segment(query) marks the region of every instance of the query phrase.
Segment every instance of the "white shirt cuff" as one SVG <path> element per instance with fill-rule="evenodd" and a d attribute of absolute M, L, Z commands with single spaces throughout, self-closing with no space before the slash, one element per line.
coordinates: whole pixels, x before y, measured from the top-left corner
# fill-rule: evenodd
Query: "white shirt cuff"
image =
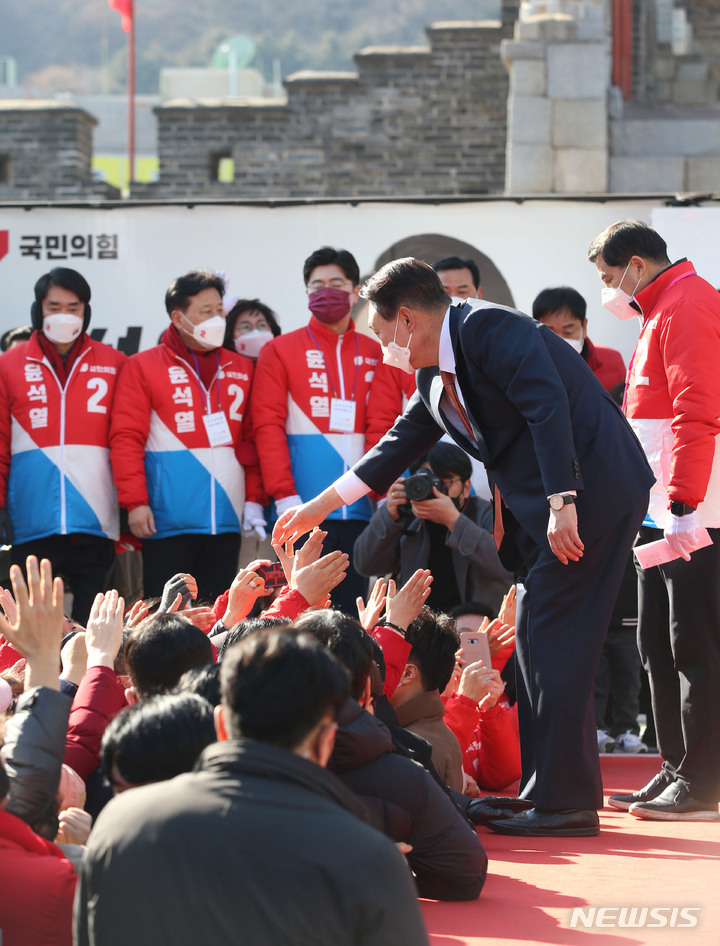
<path fill-rule="evenodd" d="M 338 494 L 346 505 L 350 505 L 356 502 L 371 491 L 369 486 L 362 481 L 351 469 L 334 482 L 333 485 Z"/>

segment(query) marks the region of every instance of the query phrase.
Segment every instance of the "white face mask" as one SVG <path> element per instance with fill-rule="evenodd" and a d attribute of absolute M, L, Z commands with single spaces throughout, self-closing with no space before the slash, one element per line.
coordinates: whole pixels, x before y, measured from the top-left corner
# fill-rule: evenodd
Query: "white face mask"
<path fill-rule="evenodd" d="M 191 326 L 191 333 L 194 339 L 203 347 L 209 349 L 214 349 L 220 347 L 223 343 L 225 335 L 226 325 L 226 320 L 221 316 L 215 316 L 210 318 L 195 325 L 183 315 L 184 320 Z"/>
<path fill-rule="evenodd" d="M 623 322 L 639 315 L 638 311 L 631 303 L 640 281 L 637 282 L 632 295 L 630 295 L 620 288 L 629 268 L 630 261 L 625 270 L 618 286 L 614 288 L 608 287 L 603 287 L 601 294 L 601 305 Z"/>
<path fill-rule="evenodd" d="M 410 350 L 409 346 L 412 338 L 412 332 L 409 336 L 407 346 L 403 348 L 396 343 L 397 330 L 399 318 L 399 314 L 396 320 L 394 340 L 389 343 L 387 347 L 382 346 L 383 359 L 383 363 L 387 365 L 396 367 L 409 374 L 414 374 L 414 370 L 410 363 Z"/>
<path fill-rule="evenodd" d="M 240 335 L 234 340 L 235 351 L 252 359 L 257 359 L 261 350 L 267 342 L 271 341 L 274 337 L 272 332 L 255 329 L 251 331 Z"/>
<path fill-rule="evenodd" d="M 581 354 L 583 347 L 584 343 L 584 339 L 580 339 L 563 337 L 563 340 L 567 342 L 578 354 Z"/>
<path fill-rule="evenodd" d="M 70 313 L 54 313 L 43 318 L 43 332 L 46 338 L 53 343 L 58 344 L 67 344 L 73 341 L 82 333 L 84 318 Z"/>

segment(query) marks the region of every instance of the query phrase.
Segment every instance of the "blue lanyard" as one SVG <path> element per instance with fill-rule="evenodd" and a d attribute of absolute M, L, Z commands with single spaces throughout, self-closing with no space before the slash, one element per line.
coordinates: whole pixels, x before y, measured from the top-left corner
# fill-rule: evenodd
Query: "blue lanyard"
<path fill-rule="evenodd" d="M 325 370 L 332 392 L 333 398 L 337 399 L 336 392 L 324 353 L 317 341 L 310 327 L 308 325 L 307 330 L 312 340 L 323 359 Z M 350 401 L 354 400 L 356 386 L 359 368 L 359 351 L 358 347 L 357 334 L 354 334 L 355 350 L 355 372 L 352 390 L 350 396 Z"/>
<path fill-rule="evenodd" d="M 206 414 L 212 413 L 211 394 L 211 389 L 207 389 L 210 400 L 206 400 L 204 385 L 200 374 L 198 361 L 194 350 L 190 349 L 195 363 L 196 373 L 200 386 L 203 402 L 203 407 Z M 220 371 L 219 357 L 216 350 L 216 355 L 217 371 L 216 376 L 218 392 L 218 410 L 221 410 L 221 400 Z"/>

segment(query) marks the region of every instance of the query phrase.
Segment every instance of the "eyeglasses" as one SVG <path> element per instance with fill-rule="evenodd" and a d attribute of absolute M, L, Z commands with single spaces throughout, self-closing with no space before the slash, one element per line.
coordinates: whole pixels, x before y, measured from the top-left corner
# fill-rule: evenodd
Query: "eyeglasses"
<path fill-rule="evenodd" d="M 327 287 L 341 290 L 346 289 L 349 280 L 337 277 L 329 280 L 314 280 L 308 284 L 307 289 L 311 292 L 315 292 Z"/>
<path fill-rule="evenodd" d="M 265 331 L 269 330 L 269 324 L 264 320 L 260 320 L 254 325 L 247 322 L 238 322 L 236 325 L 236 332 L 240 334 L 245 334 L 255 330 Z"/>
<path fill-rule="evenodd" d="M 449 489 L 455 482 L 463 482 L 462 478 L 458 476 L 454 477 L 440 478 L 442 483 Z"/>

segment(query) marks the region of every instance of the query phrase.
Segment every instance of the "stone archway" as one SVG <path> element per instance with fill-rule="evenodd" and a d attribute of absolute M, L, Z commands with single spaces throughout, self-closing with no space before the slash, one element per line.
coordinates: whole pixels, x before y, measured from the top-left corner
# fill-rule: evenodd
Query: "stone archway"
<path fill-rule="evenodd" d="M 479 267 L 484 299 L 514 308 L 514 301 L 507 283 L 497 267 L 488 256 L 472 245 L 456 238 L 439 234 L 420 234 L 405 238 L 396 242 L 389 247 L 377 258 L 375 268 L 378 269 L 391 260 L 411 256 L 421 259 L 431 265 L 436 261 L 449 256 L 456 256 L 473 259 Z"/>
<path fill-rule="evenodd" d="M 440 234 L 418 234 L 397 241 L 391 245 L 377 257 L 373 271 L 374 272 L 393 259 L 412 257 L 420 259 L 431 265 L 438 260 L 451 256 L 457 256 L 464 259 L 473 259 L 479 267 L 484 300 L 515 307 L 513 297 L 508 285 L 498 268 L 488 256 L 472 245 L 456 238 Z M 361 300 L 353 311 L 356 327 L 365 334 L 370 334 L 367 324 L 368 316 L 368 305 Z M 362 282 L 373 273 L 364 273 L 361 278 Z"/>

